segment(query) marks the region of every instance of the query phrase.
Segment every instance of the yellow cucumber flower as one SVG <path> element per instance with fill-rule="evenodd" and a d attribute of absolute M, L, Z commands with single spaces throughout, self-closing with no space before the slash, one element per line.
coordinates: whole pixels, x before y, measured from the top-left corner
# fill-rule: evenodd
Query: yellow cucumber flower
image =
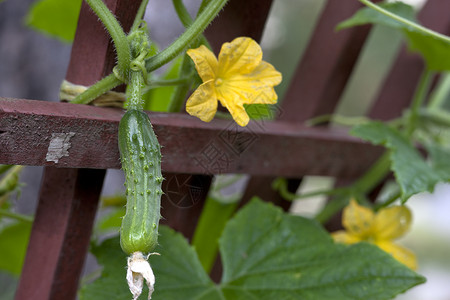
<path fill-rule="evenodd" d="M 262 51 L 259 45 L 249 37 L 240 37 L 235 39 L 230 43 L 223 43 L 218 59 L 209 49 L 203 45 L 196 49 L 190 49 L 186 52 L 194 62 L 197 71 L 203 82 L 190 97 L 186 104 L 186 110 L 189 114 L 197 117 L 206 122 L 211 121 L 216 113 L 219 100 L 223 106 L 227 108 L 236 122 L 241 126 L 246 126 L 249 121 L 249 117 L 244 108 L 244 104 L 275 104 L 278 99 L 273 87 L 279 84 L 282 79 L 281 73 L 275 70 L 272 65 L 262 60 Z"/>
<path fill-rule="evenodd" d="M 353 244 L 361 241 L 365 241 L 376 245 L 383 250 L 393 256 L 393 257 L 413 270 L 417 270 L 417 263 L 415 255 L 411 251 L 396 244 L 392 241 L 403 235 L 409 230 L 412 218 L 410 210 L 405 206 L 394 206 L 381 209 L 375 214 L 371 209 L 359 205 L 355 200 L 351 200 L 349 204 L 343 211 L 342 224 L 345 230 L 334 232 L 332 235 L 335 241 L 348 244 Z"/>

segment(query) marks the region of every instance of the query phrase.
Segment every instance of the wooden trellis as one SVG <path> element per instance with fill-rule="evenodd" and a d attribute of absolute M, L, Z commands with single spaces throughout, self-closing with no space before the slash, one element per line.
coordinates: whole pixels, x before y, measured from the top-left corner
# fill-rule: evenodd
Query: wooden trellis
<path fill-rule="evenodd" d="M 251 122 L 247 128 L 239 128 L 229 121 L 215 120 L 207 124 L 185 114 L 148 113 L 163 147 L 163 169 L 166 178 L 165 193 L 172 178 L 186 180 L 192 184 L 178 186 L 181 190 L 177 197 L 194 192 L 200 200 L 193 205 L 184 207 L 173 204 L 184 200 L 165 196 L 163 202 L 165 222 L 189 237 L 193 232 L 211 181 L 211 175 L 217 173 L 245 173 L 251 175 L 244 197 L 244 201 L 254 194 L 286 206 L 275 192 L 270 189 L 270 183 L 274 176 L 291 177 L 290 186 L 294 191 L 303 175 L 333 176 L 343 181 L 349 181 L 363 173 L 381 154 L 382 150 L 349 136 L 345 132 L 325 127 L 315 128 L 306 127 L 301 123 L 312 117 L 333 112 L 347 83 L 370 29 L 369 25 L 337 32 L 333 31 L 337 23 L 352 15 L 361 6 L 357 0 L 328 0 L 320 16 L 311 39 L 281 105 L 282 113 L 276 121 Z M 87 251 L 105 171 L 109 168 L 120 168 L 117 140 L 117 127 L 124 110 L 62 103 L 0 98 L 0 163 L 45 166 L 45 171 L 25 262 L 15 299 L 75 299 L 80 276 Z M 115 59 L 112 45 L 102 26 L 85 3 L 83 3 L 66 79 L 75 84 L 90 85 L 111 72 Z M 368 114 L 372 118 L 387 119 L 398 116 L 409 103 L 423 67 L 421 59 L 402 48 L 379 93 L 378 98 Z M 219 17 L 207 30 L 206 34 L 216 52 L 222 43 L 238 36 L 250 36 L 256 40 L 260 39 L 272 0 L 231 0 Z M 450 33 L 450 0 L 434 0 L 428 2 L 419 15 L 420 21 L 428 27 L 443 33 Z M 105 0 L 106 4 L 117 17 L 125 29 L 129 29 L 140 0 Z M 67 146 L 57 159 L 48 159 L 50 141 L 58 141 Z M 226 157 L 226 164 L 219 169 L 208 161 L 212 151 L 210 147 Z"/>

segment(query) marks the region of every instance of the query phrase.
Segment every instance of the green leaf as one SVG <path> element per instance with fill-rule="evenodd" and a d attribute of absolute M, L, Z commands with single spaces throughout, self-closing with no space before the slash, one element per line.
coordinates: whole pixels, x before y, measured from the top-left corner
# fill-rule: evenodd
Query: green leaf
<path fill-rule="evenodd" d="M 407 39 L 410 50 L 421 53 L 426 62 L 429 69 L 439 71 L 450 70 L 450 61 L 449 57 L 450 49 L 450 42 L 447 40 L 439 39 L 427 32 L 400 22 L 389 17 L 369 7 L 366 7 L 361 9 L 350 18 L 340 23 L 336 29 L 342 29 L 354 26 L 369 24 L 377 24 L 389 26 L 402 31 Z M 401 2 L 396 2 L 392 3 L 382 3 L 377 5 L 390 12 L 413 22 L 418 23 L 415 18 L 415 14 L 414 9 L 410 6 Z"/>
<path fill-rule="evenodd" d="M 430 145 L 426 145 L 429 154 L 431 158 L 431 164 L 436 173 L 445 181 L 450 181 L 450 150 L 442 146 L 435 144 Z"/>
<path fill-rule="evenodd" d="M 215 299 L 207 297 L 217 294 L 215 286 L 204 271 L 193 248 L 189 246 L 187 242 L 183 236 L 164 226 L 160 226 L 160 235 L 159 240 L 160 244 L 156 250 L 161 256 L 154 255 L 150 257 L 149 261 L 154 271 L 156 278 L 156 286 L 152 298 L 154 300 L 162 299 L 166 300 L 191 299 Z M 80 299 L 93 299 L 100 300 L 127 299 L 131 297 L 125 278 L 126 272 L 126 255 L 121 251 L 118 237 L 104 241 L 100 246 L 92 248 L 92 253 L 96 256 L 98 263 L 104 266 L 101 277 L 94 282 L 83 286 L 80 292 Z M 141 296 L 144 300 L 146 296 Z"/>
<path fill-rule="evenodd" d="M 224 273 L 221 286 L 226 299 L 263 299 L 389 299 L 411 287 L 424 281 L 424 279 L 373 245 L 363 243 L 349 246 L 334 243 L 327 232 L 315 222 L 305 218 L 284 214 L 281 209 L 270 204 L 265 204 L 255 199 L 239 212 L 234 219 L 229 222 L 221 239 L 220 245 L 224 268 Z"/>
<path fill-rule="evenodd" d="M 420 31 L 404 30 L 406 37 L 407 35 L 410 50 L 421 53 L 425 60 L 429 69 L 439 71 L 443 71 L 450 70 L 450 43 L 436 38 L 425 33 Z"/>
<path fill-rule="evenodd" d="M 296 216 L 285 214 L 281 209 L 258 200 L 253 200 L 241 210 L 228 223 L 220 240 L 220 249 L 223 260 L 224 270 L 222 281 L 218 286 L 213 283 L 204 271 L 194 250 L 181 235 L 164 226 L 160 227 L 160 245 L 157 250 L 162 256 L 151 256 L 150 261 L 156 277 L 156 284 L 152 299 L 157 300 L 185 300 L 310 299 L 389 299 L 413 286 L 424 282 L 424 278 L 415 273 L 375 246 L 363 243 L 349 246 L 334 243 L 327 232 L 314 221 Z M 80 299 L 112 300 L 117 299 L 125 299 L 130 297 L 125 281 L 125 255 L 121 253 L 118 238 L 107 240 L 93 251 L 100 264 L 104 265 L 102 277 L 90 285 L 84 286 L 80 294 Z"/>
<path fill-rule="evenodd" d="M 9 272 L 14 275 L 19 275 L 22 269 L 31 230 L 31 222 L 15 222 L 10 225 L 3 228 L 0 232 L 0 257 L 3 259 L 0 259 L 0 269 Z"/>
<path fill-rule="evenodd" d="M 392 163 L 391 168 L 394 173 L 402 193 L 402 200 L 405 201 L 410 197 L 415 194 L 426 191 L 432 192 L 436 183 L 446 180 L 430 166 L 426 162 L 422 156 L 399 131 L 381 122 L 374 121 L 354 127 L 351 131 L 352 134 L 377 145 L 382 145 L 391 150 L 390 158 Z"/>
<path fill-rule="evenodd" d="M 364 7 L 357 11 L 353 16 L 337 25 L 336 29 L 339 30 L 351 27 L 368 24 L 378 24 L 392 27 L 400 29 L 404 28 L 405 25 L 396 20 L 388 17 L 368 7 Z M 401 2 L 395 2 L 391 3 L 381 3 L 377 5 L 393 13 L 411 21 L 416 22 L 416 14 L 413 7 Z"/>
<path fill-rule="evenodd" d="M 26 17 L 26 24 L 39 31 L 68 43 L 72 42 L 74 38 L 81 6 L 82 0 L 40 0 L 33 5 Z"/>
<path fill-rule="evenodd" d="M 125 279 L 126 273 L 126 264 L 127 260 L 126 256 L 121 249 L 118 236 L 110 239 L 105 240 L 101 245 L 92 247 L 91 251 L 95 256 L 99 264 L 103 266 L 101 277 L 96 280 L 92 283 L 83 285 L 80 291 L 79 299 L 94 299 L 98 300 L 105 299 L 126 299 L 130 298 L 130 293 Z"/>
<path fill-rule="evenodd" d="M 122 208 L 115 209 L 100 219 L 96 228 L 100 233 L 102 233 L 113 230 L 117 230 L 120 228 L 123 216 L 125 215 L 126 209 L 125 207 L 120 207 Z"/>

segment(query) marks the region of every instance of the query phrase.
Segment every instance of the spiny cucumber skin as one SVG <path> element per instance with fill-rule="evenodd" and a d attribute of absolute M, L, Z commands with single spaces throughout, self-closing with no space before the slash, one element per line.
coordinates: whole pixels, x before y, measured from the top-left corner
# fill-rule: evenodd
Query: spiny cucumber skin
<path fill-rule="evenodd" d="M 144 112 L 136 110 L 128 110 L 122 118 L 119 125 L 119 148 L 121 156 L 122 167 L 124 171 L 126 179 L 125 183 L 127 200 L 126 213 L 123 219 L 120 234 L 120 241 L 123 251 L 129 255 L 137 251 L 148 253 L 156 247 L 158 235 L 158 227 L 160 216 L 160 202 L 162 191 L 161 186 L 163 179 L 161 172 L 161 158 L 160 145 L 154 132 L 148 116 Z"/>

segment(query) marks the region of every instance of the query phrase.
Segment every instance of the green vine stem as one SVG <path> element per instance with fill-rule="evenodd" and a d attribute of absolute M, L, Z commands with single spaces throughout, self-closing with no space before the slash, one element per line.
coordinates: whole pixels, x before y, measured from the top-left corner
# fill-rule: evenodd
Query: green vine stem
<path fill-rule="evenodd" d="M 177 87 L 172 95 L 168 108 L 168 112 L 178 112 L 182 110 L 183 106 L 186 96 L 190 89 L 193 82 L 193 77 L 190 77 L 187 81 Z M 192 73 L 192 64 L 189 57 L 185 54 L 182 59 L 180 69 L 180 75 L 184 77 L 185 73 L 186 74 Z"/>
<path fill-rule="evenodd" d="M 192 24 L 182 35 L 163 51 L 152 57 L 147 60 L 146 65 L 147 71 L 151 72 L 159 68 L 164 65 L 170 61 L 183 51 L 189 44 L 199 36 L 217 15 L 226 4 L 227 0 L 214 0 L 216 1 L 211 1 L 199 15 Z"/>
<path fill-rule="evenodd" d="M 447 36 L 434 31 L 424 27 L 420 25 L 390 12 L 375 4 L 368 0 L 358 0 L 361 2 L 365 5 L 389 17 L 414 29 L 425 33 L 435 38 L 443 41 L 447 43 L 450 43 L 450 37 Z"/>
<path fill-rule="evenodd" d="M 182 1 L 183 0 L 172 0 L 175 10 L 183 26 L 187 28 L 192 25 L 193 21 L 190 15 Z M 208 41 L 202 33 L 200 36 L 200 43 L 198 44 L 203 44 L 207 46 L 207 47 L 211 49 L 211 47 Z M 201 13 L 205 7 L 205 6 L 208 1 L 202 1 L 202 3 L 197 15 L 201 14 Z"/>
<path fill-rule="evenodd" d="M 310 192 L 302 194 L 297 194 L 289 192 L 286 178 L 278 178 L 273 181 L 272 186 L 273 189 L 279 192 L 279 193 L 285 200 L 292 201 L 304 199 L 311 197 L 322 195 L 330 196 L 334 195 L 343 194 L 347 194 L 351 191 L 350 187 L 337 188 L 333 189 L 324 189 Z"/>
<path fill-rule="evenodd" d="M 329 202 L 316 216 L 315 219 L 321 223 L 326 223 L 329 219 L 346 205 L 348 204 L 349 199 L 351 195 L 357 198 L 358 195 L 362 195 L 367 193 L 374 189 L 387 175 L 390 171 L 390 157 L 389 152 L 385 152 L 372 166 L 369 170 L 350 187 L 349 186 L 350 195 L 339 195 L 335 200 Z"/>
<path fill-rule="evenodd" d="M 131 58 L 131 53 L 129 44 L 126 35 L 117 20 L 103 2 L 102 0 L 86 0 L 86 1 L 94 12 L 100 19 L 110 35 L 111 35 L 116 50 L 117 56 L 117 64 L 118 70 L 121 76 L 125 78 L 128 74 Z"/>
<path fill-rule="evenodd" d="M 13 219 L 24 222 L 28 222 L 32 223 L 33 221 L 33 217 L 32 217 L 25 215 L 14 213 L 8 210 L 0 209 L 0 215 L 1 217 L 5 217 Z"/>
<path fill-rule="evenodd" d="M 127 87 L 127 101 L 125 105 L 126 106 L 128 110 L 137 110 L 142 111 L 143 109 L 142 88 L 143 84 L 144 81 L 142 72 L 138 71 L 131 71 L 130 82 L 128 86 Z"/>
<path fill-rule="evenodd" d="M 150 89 L 160 87 L 172 86 L 176 86 L 181 84 L 185 84 L 186 82 L 190 81 L 193 74 L 192 72 L 191 75 L 187 76 L 180 77 L 173 79 L 152 79 L 149 85 L 144 89 L 144 93 Z"/>
<path fill-rule="evenodd" d="M 419 110 L 426 98 L 429 90 L 433 73 L 428 69 L 423 72 L 418 85 L 411 104 L 411 109 L 409 115 L 407 126 L 407 136 L 411 136 L 417 126 L 417 122 L 419 115 Z"/>
<path fill-rule="evenodd" d="M 194 81 L 194 77 L 192 77 L 183 84 L 179 85 L 175 90 L 170 101 L 168 111 L 171 112 L 178 112 L 182 110 L 184 102 L 189 91 Z M 181 0 L 172 0 L 174 6 L 178 16 L 183 25 L 187 28 L 191 26 L 193 21 L 188 12 L 186 8 Z M 182 59 L 180 69 L 180 76 L 185 76 L 191 73 L 193 68 L 192 62 L 190 58 L 185 54 Z M 201 33 L 200 37 L 193 41 L 188 47 L 196 48 L 203 44 L 210 48 L 210 46 L 206 38 Z M 205 7 L 204 4 L 207 1 L 202 1 L 202 7 Z M 197 16 L 201 14 L 202 10 L 199 10 Z"/>
<path fill-rule="evenodd" d="M 99 81 L 90 87 L 84 92 L 75 97 L 70 103 L 77 104 L 86 104 L 90 103 L 94 99 L 95 99 L 106 92 L 122 84 L 122 81 L 117 78 L 114 74 L 110 74 Z"/>
<path fill-rule="evenodd" d="M 134 31 L 140 26 L 141 22 L 143 19 L 145 14 L 146 8 L 148 4 L 149 0 L 142 0 L 142 1 L 139 8 L 134 20 L 134 21 L 130 30 L 130 33 Z"/>
<path fill-rule="evenodd" d="M 429 101 L 428 108 L 432 109 L 433 110 L 439 110 L 441 109 L 450 93 L 450 73 L 443 73 L 439 83 L 437 87 L 432 94 Z"/>

